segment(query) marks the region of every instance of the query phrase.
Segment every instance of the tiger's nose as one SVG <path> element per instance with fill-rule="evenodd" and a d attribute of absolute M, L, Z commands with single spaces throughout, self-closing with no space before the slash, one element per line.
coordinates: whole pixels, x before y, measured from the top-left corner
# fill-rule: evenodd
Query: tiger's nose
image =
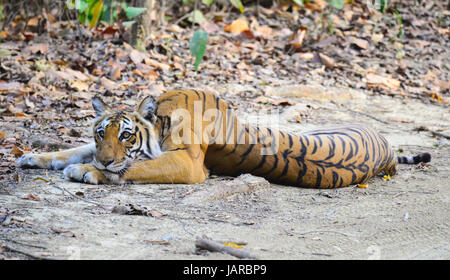
<path fill-rule="evenodd" d="M 115 161 L 113 160 L 103 160 L 99 161 L 101 162 L 103 166 L 107 167 L 108 166 Z"/>

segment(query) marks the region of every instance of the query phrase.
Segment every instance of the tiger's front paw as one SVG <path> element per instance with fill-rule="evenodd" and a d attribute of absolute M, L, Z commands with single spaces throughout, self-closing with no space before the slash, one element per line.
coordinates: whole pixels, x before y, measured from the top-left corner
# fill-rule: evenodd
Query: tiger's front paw
<path fill-rule="evenodd" d="M 18 162 L 18 167 L 23 168 L 31 168 L 52 169 L 61 169 L 66 166 L 61 166 L 61 164 L 56 164 L 52 165 L 52 158 L 45 155 L 35 154 L 26 154 L 19 158 Z"/>
<path fill-rule="evenodd" d="M 63 172 L 66 178 L 68 178 L 74 181 L 87 183 L 90 184 L 99 184 L 106 183 L 106 177 L 95 167 L 91 164 L 73 164 L 66 167 Z"/>

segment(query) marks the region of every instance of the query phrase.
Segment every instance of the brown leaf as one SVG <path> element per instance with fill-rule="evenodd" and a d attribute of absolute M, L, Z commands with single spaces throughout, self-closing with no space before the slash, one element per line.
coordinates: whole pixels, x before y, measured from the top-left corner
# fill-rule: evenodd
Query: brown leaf
<path fill-rule="evenodd" d="M 111 78 L 116 80 L 120 79 L 121 75 L 121 68 L 117 65 L 115 65 L 111 70 L 110 74 Z"/>
<path fill-rule="evenodd" d="M 75 81 L 70 84 L 70 87 L 77 90 L 78 91 L 88 91 L 89 87 L 90 86 L 86 83 L 81 81 Z"/>
<path fill-rule="evenodd" d="M 367 87 L 370 88 L 380 88 L 390 90 L 396 90 L 398 89 L 400 85 L 400 81 L 397 80 L 392 78 L 380 76 L 375 74 L 370 73 L 366 75 L 366 79 Z"/>
<path fill-rule="evenodd" d="M 49 48 L 48 43 L 38 43 L 36 44 L 30 45 L 24 49 L 24 52 L 27 52 L 35 54 L 39 52 L 42 54 L 48 53 L 47 52 Z"/>
<path fill-rule="evenodd" d="M 173 32 L 180 33 L 184 31 L 185 30 L 178 25 L 172 25 L 166 30 Z"/>
<path fill-rule="evenodd" d="M 90 102 L 86 102 L 79 100 L 74 103 L 77 107 L 87 109 L 87 108 L 91 108 L 91 104 Z"/>
<path fill-rule="evenodd" d="M 2 143 L 5 138 L 5 136 L 6 132 L 3 130 L 1 131 L 0 132 L 0 143 Z"/>
<path fill-rule="evenodd" d="M 148 56 L 147 54 L 134 49 L 133 48 L 129 55 L 131 60 L 136 64 L 140 63 Z"/>
<path fill-rule="evenodd" d="M 29 200 L 40 201 L 41 199 L 37 196 L 31 193 L 25 196 L 21 197 L 21 199 Z"/>
<path fill-rule="evenodd" d="M 16 146 L 14 146 L 10 153 L 16 156 L 22 156 L 24 153 L 21 149 Z"/>
<path fill-rule="evenodd" d="M 23 89 L 23 85 L 21 83 L 17 82 L 12 82 L 8 83 L 0 83 L 0 92 L 4 92 L 13 91 L 19 89 Z"/>
<path fill-rule="evenodd" d="M 307 28 L 305 27 L 300 27 L 295 35 L 290 42 L 290 46 L 291 45 L 295 48 L 300 48 L 304 40 L 306 34 Z"/>
<path fill-rule="evenodd" d="M 113 90 L 119 87 L 120 86 L 116 83 L 110 80 L 105 77 L 102 77 L 100 80 L 102 84 L 105 88 L 109 90 Z"/>
<path fill-rule="evenodd" d="M 213 22 L 206 20 L 204 20 L 200 25 L 203 30 L 209 34 L 217 33 L 219 31 L 219 27 Z"/>
<path fill-rule="evenodd" d="M 244 18 L 241 18 L 234 20 L 232 23 L 224 27 L 224 31 L 227 32 L 232 33 L 239 34 L 244 31 L 249 29 L 249 25 L 247 20 Z"/>
<path fill-rule="evenodd" d="M 262 25 L 255 28 L 255 34 L 264 38 L 268 39 L 273 37 L 273 29 L 266 25 Z"/>
<path fill-rule="evenodd" d="M 156 245 L 170 245 L 169 241 L 163 240 L 144 240 L 144 242 L 151 243 L 149 244 Z"/>
<path fill-rule="evenodd" d="M 160 217 L 165 216 L 168 214 L 164 214 L 160 212 L 155 210 L 152 210 L 148 213 L 150 213 L 150 216 L 155 217 Z"/>
<path fill-rule="evenodd" d="M 329 68 L 333 68 L 335 64 L 334 60 L 331 58 L 321 53 L 318 54 L 321 61 L 325 66 Z"/>
<path fill-rule="evenodd" d="M 309 9 L 316 12 L 322 12 L 323 9 L 327 6 L 327 2 L 326 2 L 323 0 L 314 0 L 316 1 L 312 2 L 309 1 L 304 4 L 305 8 Z"/>
<path fill-rule="evenodd" d="M 362 49 L 367 49 L 369 46 L 369 42 L 363 39 L 352 37 L 350 41 L 353 44 L 357 46 Z"/>
<path fill-rule="evenodd" d="M 158 61 L 149 58 L 145 58 L 145 64 L 152 66 L 165 71 L 169 71 L 170 70 L 170 66 L 166 64 L 158 62 Z"/>

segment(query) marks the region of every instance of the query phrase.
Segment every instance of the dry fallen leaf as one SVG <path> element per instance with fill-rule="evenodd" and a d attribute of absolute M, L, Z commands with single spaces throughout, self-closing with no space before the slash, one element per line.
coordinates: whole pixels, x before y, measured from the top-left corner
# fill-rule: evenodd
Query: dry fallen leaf
<path fill-rule="evenodd" d="M 367 87 L 370 88 L 380 88 L 390 90 L 396 90 L 398 89 L 400 85 L 400 81 L 395 79 L 378 75 L 370 73 L 366 75 L 366 79 Z"/>
<path fill-rule="evenodd" d="M 153 59 L 145 58 L 145 64 L 151 66 L 158 68 L 165 71 L 169 71 L 170 70 L 170 66 L 167 64 L 161 63 Z"/>
<path fill-rule="evenodd" d="M 115 65 L 111 70 L 110 74 L 111 78 L 116 80 L 120 79 L 121 75 L 121 68 L 119 66 Z"/>
<path fill-rule="evenodd" d="M 75 81 L 70 84 L 70 87 L 77 90 L 78 91 L 88 91 L 89 87 L 90 86 L 86 83 L 81 81 Z"/>
<path fill-rule="evenodd" d="M 273 29 L 266 25 L 262 25 L 264 26 L 259 26 L 255 28 L 255 32 L 257 36 L 260 36 L 264 38 L 268 39 L 273 37 Z"/>
<path fill-rule="evenodd" d="M 334 60 L 331 58 L 321 53 L 318 54 L 321 61 L 325 66 L 329 68 L 333 68 L 335 64 Z"/>
<path fill-rule="evenodd" d="M 21 149 L 16 146 L 14 146 L 10 153 L 16 156 L 22 156 L 24 153 Z"/>
<path fill-rule="evenodd" d="M 369 42 L 363 39 L 352 37 L 350 41 L 353 44 L 357 46 L 362 49 L 367 49 L 369 46 Z"/>
<path fill-rule="evenodd" d="M 290 42 L 290 46 L 291 45 L 295 48 L 300 48 L 303 43 L 306 34 L 307 28 L 305 27 L 300 27 L 295 35 Z"/>
<path fill-rule="evenodd" d="M 234 20 L 232 23 L 226 26 L 225 25 L 224 31 L 227 32 L 232 33 L 239 34 L 244 31 L 249 30 L 249 26 L 248 21 L 244 18 L 241 18 Z"/>
<path fill-rule="evenodd" d="M 33 194 L 29 193 L 31 194 L 29 194 L 25 196 L 21 197 L 21 199 L 29 200 L 40 201 L 41 199 L 37 196 Z"/>
<path fill-rule="evenodd" d="M 100 80 L 102 84 L 105 88 L 109 90 L 113 90 L 117 88 L 118 88 L 119 85 L 116 83 L 110 80 L 105 77 L 102 77 Z"/>
<path fill-rule="evenodd" d="M 148 56 L 147 54 L 134 49 L 133 48 L 129 55 L 130 57 L 130 58 L 135 64 L 140 63 Z"/>

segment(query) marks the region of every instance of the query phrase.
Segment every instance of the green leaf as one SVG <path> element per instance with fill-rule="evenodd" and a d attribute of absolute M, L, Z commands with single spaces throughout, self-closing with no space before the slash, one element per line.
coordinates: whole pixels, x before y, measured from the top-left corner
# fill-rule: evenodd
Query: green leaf
<path fill-rule="evenodd" d="M 344 5 L 344 0 L 327 0 L 328 3 L 335 8 L 340 9 L 342 9 Z"/>
<path fill-rule="evenodd" d="M 88 8 L 90 3 L 88 1 L 82 0 L 75 0 L 75 7 L 79 14 L 80 13 L 84 13 Z"/>
<path fill-rule="evenodd" d="M 204 16 L 200 10 L 194 10 L 191 14 L 188 19 L 190 22 L 200 24 L 204 21 L 205 21 L 205 17 Z"/>
<path fill-rule="evenodd" d="M 135 22 L 136 21 L 124 21 L 126 22 L 122 22 L 122 24 L 123 26 L 128 27 L 132 26 Z"/>
<path fill-rule="evenodd" d="M 101 15 L 103 6 L 103 2 L 101 1 L 95 1 L 90 9 L 89 13 L 92 14 L 92 18 L 91 18 L 89 23 L 89 27 L 92 28 L 96 27 L 96 26 Z"/>
<path fill-rule="evenodd" d="M 294 3 L 301 7 L 305 6 L 304 5 L 304 4 L 303 0 L 293 0 Z"/>
<path fill-rule="evenodd" d="M 138 16 L 145 11 L 146 11 L 146 8 L 131 7 L 127 7 L 125 10 L 125 13 L 128 19 L 132 19 Z"/>
<path fill-rule="evenodd" d="M 199 30 L 194 33 L 194 34 L 190 41 L 190 51 L 192 56 L 195 57 L 195 62 L 194 67 L 195 65 L 195 70 L 198 71 L 199 64 L 202 62 L 204 53 L 205 53 L 207 40 L 208 36 L 206 32 L 203 30 Z"/>
<path fill-rule="evenodd" d="M 380 12 L 385 13 L 387 4 L 386 1 L 387 0 L 376 0 L 375 3 L 375 7 L 378 7 Z"/>
<path fill-rule="evenodd" d="M 202 0 L 202 3 L 208 6 L 209 6 L 215 1 L 213 0 Z"/>
<path fill-rule="evenodd" d="M 241 1 L 242 0 L 230 0 L 230 2 L 235 8 L 239 9 L 241 13 L 244 13 L 244 7 Z"/>
<path fill-rule="evenodd" d="M 104 10 L 100 19 L 101 21 L 108 22 L 111 26 L 117 18 L 117 7 L 120 6 L 118 2 L 116 1 L 106 1 L 106 3 L 104 3 Z"/>

